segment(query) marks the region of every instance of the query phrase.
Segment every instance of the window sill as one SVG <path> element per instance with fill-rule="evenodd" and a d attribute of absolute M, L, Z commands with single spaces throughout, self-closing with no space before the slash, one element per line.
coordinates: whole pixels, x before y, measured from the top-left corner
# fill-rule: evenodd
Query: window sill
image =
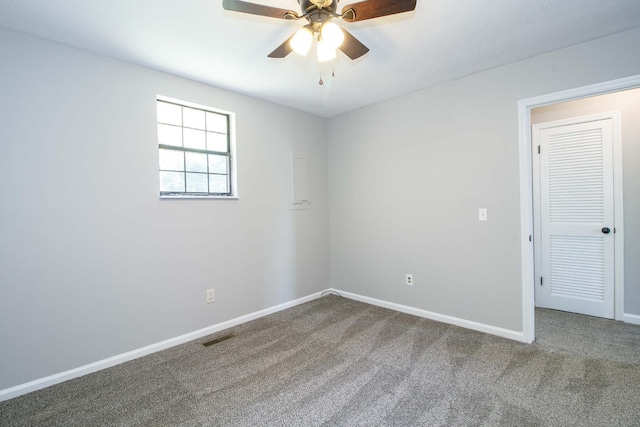
<path fill-rule="evenodd" d="M 183 195 L 185 196 L 177 195 L 167 196 L 161 195 L 160 198 L 162 201 L 163 199 L 168 200 L 172 199 L 174 200 L 189 199 L 193 200 L 206 199 L 229 200 L 237 200 L 240 198 L 236 195 L 232 196 L 205 196 Z"/>

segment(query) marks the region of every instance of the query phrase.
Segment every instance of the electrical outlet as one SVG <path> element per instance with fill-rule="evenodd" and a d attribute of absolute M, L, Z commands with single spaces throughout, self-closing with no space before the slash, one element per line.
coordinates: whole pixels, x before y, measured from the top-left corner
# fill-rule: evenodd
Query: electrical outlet
<path fill-rule="evenodd" d="M 413 286 L 413 275 L 411 274 L 406 274 L 405 277 L 405 284 L 408 286 Z"/>
<path fill-rule="evenodd" d="M 206 301 L 207 303 L 211 303 L 215 301 L 215 296 L 214 289 L 212 288 L 206 290 Z"/>

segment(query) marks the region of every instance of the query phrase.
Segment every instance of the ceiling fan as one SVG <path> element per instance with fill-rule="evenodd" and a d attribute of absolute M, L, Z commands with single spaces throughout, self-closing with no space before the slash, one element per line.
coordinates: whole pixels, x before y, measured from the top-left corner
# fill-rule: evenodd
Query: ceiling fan
<path fill-rule="evenodd" d="M 354 3 L 343 7 L 341 13 L 336 12 L 338 0 L 298 0 L 301 10 L 300 14 L 294 11 L 237 0 L 223 0 L 223 8 L 227 10 L 289 20 L 305 19 L 309 22 L 267 56 L 273 58 L 284 58 L 293 51 L 302 55 L 307 55 L 315 37 L 318 41 L 317 51 L 319 62 L 335 59 L 337 48 L 353 60 L 362 56 L 368 52 L 368 48 L 347 31 L 333 22 L 333 18 L 339 18 L 347 22 L 356 22 L 415 10 L 417 0 L 367 0 Z"/>

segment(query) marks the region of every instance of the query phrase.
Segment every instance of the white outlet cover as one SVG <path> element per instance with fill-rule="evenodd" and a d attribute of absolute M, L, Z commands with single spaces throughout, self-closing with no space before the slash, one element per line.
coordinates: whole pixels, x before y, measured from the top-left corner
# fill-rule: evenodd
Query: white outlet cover
<path fill-rule="evenodd" d="M 413 286 L 413 275 L 411 274 L 406 274 L 405 277 L 405 284 L 408 286 Z"/>
<path fill-rule="evenodd" d="M 478 212 L 479 212 L 479 221 L 487 221 L 487 208 L 480 208 Z"/>

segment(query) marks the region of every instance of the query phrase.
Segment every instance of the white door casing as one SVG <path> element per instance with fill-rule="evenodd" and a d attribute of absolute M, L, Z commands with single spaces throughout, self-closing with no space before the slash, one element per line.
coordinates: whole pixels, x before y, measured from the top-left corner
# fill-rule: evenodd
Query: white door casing
<path fill-rule="evenodd" d="M 610 93 L 631 89 L 640 88 L 640 74 L 627 77 L 518 100 L 518 131 L 520 186 L 520 231 L 521 265 L 522 342 L 531 343 L 535 340 L 535 257 L 535 248 L 539 245 L 532 243 L 536 227 L 534 203 L 534 163 L 537 157 L 537 151 L 533 154 L 532 149 L 538 145 L 532 143 L 531 111 L 535 108 Z M 614 175 L 616 237 L 615 242 L 615 319 L 640 324 L 636 317 L 628 317 L 624 312 L 624 223 L 622 190 L 623 186 L 622 169 L 621 137 L 618 133 L 614 142 L 615 177 Z M 620 116 L 614 116 L 614 121 L 620 120 Z"/>
<path fill-rule="evenodd" d="M 535 275 L 536 279 L 535 292 L 536 306 L 614 319 L 615 310 L 614 211 L 614 167 L 613 146 L 619 131 L 613 128 L 619 123 L 617 112 L 533 125 L 532 149 L 537 151 L 534 155 L 534 197 Z"/>

